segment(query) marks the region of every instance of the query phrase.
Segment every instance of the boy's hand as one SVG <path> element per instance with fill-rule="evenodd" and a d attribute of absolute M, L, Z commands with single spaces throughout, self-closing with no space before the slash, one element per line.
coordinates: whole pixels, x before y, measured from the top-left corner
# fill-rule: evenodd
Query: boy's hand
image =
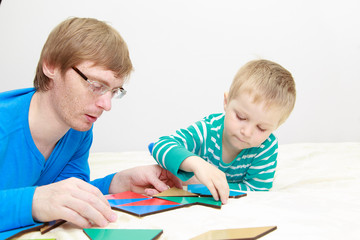
<path fill-rule="evenodd" d="M 221 200 L 222 204 L 226 204 L 229 196 L 229 186 L 227 182 L 225 173 L 220 170 L 214 166 L 210 164 L 203 159 L 197 156 L 192 156 L 185 159 L 180 166 L 180 170 L 181 169 L 188 172 L 194 172 L 194 173 L 198 180 L 202 183 L 208 188 L 212 195 L 215 200 Z"/>

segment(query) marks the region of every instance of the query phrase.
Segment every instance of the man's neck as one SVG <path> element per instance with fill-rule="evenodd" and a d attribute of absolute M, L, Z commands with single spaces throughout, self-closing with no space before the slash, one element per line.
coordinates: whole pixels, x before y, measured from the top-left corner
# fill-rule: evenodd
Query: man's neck
<path fill-rule="evenodd" d="M 39 92 L 37 91 L 32 98 L 30 105 L 29 114 L 29 125 L 31 134 L 34 142 L 38 149 L 43 155 L 47 159 L 51 154 L 56 144 L 66 133 L 70 128 L 60 121 L 60 120 L 51 104 L 49 92 Z"/>

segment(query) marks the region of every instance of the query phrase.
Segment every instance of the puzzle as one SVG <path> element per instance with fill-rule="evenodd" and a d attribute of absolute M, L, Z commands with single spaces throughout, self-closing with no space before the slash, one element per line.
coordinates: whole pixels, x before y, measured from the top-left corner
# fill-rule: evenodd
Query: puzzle
<path fill-rule="evenodd" d="M 165 199 L 150 197 L 140 194 L 129 191 L 124 192 L 112 195 L 108 195 L 106 196 L 112 208 L 140 217 L 172 209 L 179 208 L 185 206 L 185 205 L 177 202 L 173 202 Z"/>
<path fill-rule="evenodd" d="M 228 239 L 229 240 L 233 239 L 242 240 L 250 240 L 257 239 L 277 229 L 277 227 L 275 226 L 271 226 L 269 227 L 262 227 L 244 228 L 232 229 L 214 230 L 207 232 L 195 237 L 190 239 L 191 240 L 205 240 L 209 239 L 216 240 Z"/>
<path fill-rule="evenodd" d="M 150 240 L 157 239 L 163 232 L 163 230 L 159 229 L 104 229 L 90 228 L 88 229 L 83 229 L 84 233 L 92 240 L 126 240 L 130 239 L 143 240 Z"/>
<path fill-rule="evenodd" d="M 156 195 L 152 197 L 147 196 L 129 191 L 106 196 L 112 208 L 121 211 L 140 217 L 187 206 L 198 205 L 221 209 L 221 202 L 213 199 L 208 189 L 203 184 L 188 185 L 191 191 L 186 191 L 182 189 L 172 188 Z M 231 191 L 231 196 L 236 198 L 246 196 L 246 193 Z"/>

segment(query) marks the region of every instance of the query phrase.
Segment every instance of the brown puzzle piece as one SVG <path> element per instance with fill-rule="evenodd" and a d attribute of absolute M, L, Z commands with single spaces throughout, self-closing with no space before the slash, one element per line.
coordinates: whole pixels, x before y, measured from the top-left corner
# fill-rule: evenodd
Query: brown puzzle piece
<path fill-rule="evenodd" d="M 40 229 L 41 234 L 44 234 L 61 225 L 67 221 L 63 220 L 57 220 L 55 221 L 49 222 L 44 224 Z"/>
<path fill-rule="evenodd" d="M 171 188 L 153 196 L 160 197 L 197 197 L 200 195 L 193 193 L 189 192 L 185 190 L 174 187 Z"/>
<path fill-rule="evenodd" d="M 229 240 L 233 239 L 242 240 L 248 240 L 257 239 L 277 229 L 277 227 L 275 226 L 271 226 L 267 227 L 262 227 L 244 228 L 232 229 L 214 230 L 204 233 L 193 238 L 190 239 L 193 240 L 205 240 L 209 239 L 216 240 Z"/>

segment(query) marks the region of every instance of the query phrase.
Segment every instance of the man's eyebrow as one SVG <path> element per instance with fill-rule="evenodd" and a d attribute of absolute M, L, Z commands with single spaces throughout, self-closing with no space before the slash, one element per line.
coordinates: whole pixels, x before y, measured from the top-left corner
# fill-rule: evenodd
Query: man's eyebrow
<path fill-rule="evenodd" d="M 110 85 L 108 81 L 109 80 L 104 80 L 94 76 L 90 74 L 86 76 L 89 78 L 87 79 L 94 81 L 96 81 L 105 85 L 109 87 L 110 87 Z M 119 86 L 116 86 L 110 89 L 112 89 L 123 88 L 123 84 Z"/>

